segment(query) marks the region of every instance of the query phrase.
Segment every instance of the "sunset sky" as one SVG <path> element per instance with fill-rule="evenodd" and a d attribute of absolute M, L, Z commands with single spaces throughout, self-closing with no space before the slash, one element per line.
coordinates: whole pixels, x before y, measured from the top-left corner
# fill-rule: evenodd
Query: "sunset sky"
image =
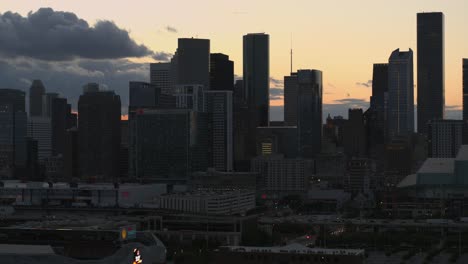
<path fill-rule="evenodd" d="M 441 1 L 429 0 L 399 0 L 389 1 L 379 0 L 337 1 L 293 0 L 289 1 L 245 0 L 162 1 L 148 0 L 122 1 L 98 0 L 63 1 L 15 0 L 0 0 L 0 14 L 9 11 L 18 13 L 24 17 L 31 11 L 35 12 L 42 7 L 50 7 L 57 11 L 72 12 L 92 25 L 101 20 L 112 20 L 117 26 L 130 32 L 130 36 L 136 43 L 145 45 L 149 49 L 155 52 L 173 53 L 177 46 L 177 37 L 192 37 L 207 38 L 211 40 L 211 52 L 227 53 L 235 63 L 235 74 L 242 77 L 242 36 L 247 33 L 256 32 L 264 32 L 270 34 L 270 77 L 282 80 L 284 75 L 289 75 L 291 38 L 294 55 L 293 69 L 318 69 L 323 71 L 324 81 L 324 103 L 330 105 L 348 103 L 360 106 L 370 98 L 371 88 L 357 83 L 368 83 L 372 78 L 372 63 L 387 62 L 391 51 L 397 48 L 404 50 L 412 48 L 414 52 L 415 79 L 416 83 L 416 13 L 423 12 L 442 11 L 445 16 L 445 91 L 447 110 L 455 110 L 461 107 L 462 57 L 468 57 L 468 1 L 460 0 Z M 132 62 L 153 62 L 151 57 L 130 58 Z M 282 82 L 272 82 L 271 87 L 282 88 Z M 283 100 L 273 100 L 270 105 L 281 105 Z M 60 86 L 51 80 L 51 86 Z"/>

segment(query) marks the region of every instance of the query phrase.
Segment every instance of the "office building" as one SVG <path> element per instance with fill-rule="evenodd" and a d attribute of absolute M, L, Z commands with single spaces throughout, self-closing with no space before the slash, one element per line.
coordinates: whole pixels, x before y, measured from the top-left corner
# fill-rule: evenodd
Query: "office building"
<path fill-rule="evenodd" d="M 344 145 L 344 151 L 348 158 L 361 158 L 367 156 L 367 136 L 363 113 L 362 109 L 348 109 L 348 120 L 345 125 L 343 129 L 344 135 L 343 141 Z"/>
<path fill-rule="evenodd" d="M 208 39 L 178 38 L 178 48 L 171 62 L 174 70 L 173 76 L 175 85 L 195 84 L 204 86 L 209 91 L 210 79 L 209 71 L 210 57 L 210 42 Z"/>
<path fill-rule="evenodd" d="M 37 141 L 38 143 L 38 158 L 40 163 L 43 163 L 45 159 L 52 156 L 52 133 L 51 118 L 43 116 L 41 117 L 35 117 L 28 118 L 27 136 Z"/>
<path fill-rule="evenodd" d="M 66 144 L 64 150 L 64 171 L 63 175 L 65 180 L 70 181 L 79 181 L 79 168 L 78 163 L 79 165 L 78 131 L 79 130 L 75 127 L 71 128 L 66 131 L 65 140 Z"/>
<path fill-rule="evenodd" d="M 172 71 L 171 73 L 172 68 L 171 63 L 151 63 L 150 66 L 150 84 L 160 89 L 163 94 L 172 94 L 173 92 L 173 85 Z"/>
<path fill-rule="evenodd" d="M 192 172 L 201 171 L 207 171 L 209 157 L 208 150 L 208 134 L 207 117 L 206 113 L 188 110 L 189 109 L 165 109 L 163 110 L 144 110 L 137 112 L 135 117 L 136 127 L 136 157 L 135 174 L 137 178 L 166 183 L 185 183 Z"/>
<path fill-rule="evenodd" d="M 190 84 L 185 85 L 176 85 L 174 91 L 175 103 L 175 107 L 179 109 L 190 109 L 194 111 L 198 111 L 203 112 L 204 110 L 204 88 L 202 85 Z"/>
<path fill-rule="evenodd" d="M 71 105 L 67 103 L 67 99 L 63 98 L 53 98 L 51 106 L 51 118 L 52 151 L 52 155 L 63 155 L 65 146 L 65 138 L 66 130 L 77 125 L 74 120 L 74 116 L 71 112 Z"/>
<path fill-rule="evenodd" d="M 350 192 L 355 194 L 358 193 L 366 193 L 370 190 L 371 172 L 371 167 L 370 160 L 363 158 L 353 158 L 347 161 L 347 167 L 346 172 L 347 170 L 345 181 L 345 189 Z"/>
<path fill-rule="evenodd" d="M 389 59 L 388 74 L 389 72 L 388 79 L 389 83 L 388 88 L 387 122 L 389 140 L 398 136 L 410 136 L 414 131 L 414 101 L 413 92 L 414 88 L 413 75 L 413 53 L 411 49 L 406 52 L 402 52 L 398 49 L 393 51 Z"/>
<path fill-rule="evenodd" d="M 370 107 L 375 116 L 373 127 L 371 132 L 372 136 L 372 145 L 381 144 L 385 143 L 386 125 L 386 109 L 388 94 L 388 64 L 386 63 L 373 64 L 372 94 L 370 101 Z"/>
<path fill-rule="evenodd" d="M 211 53 L 210 56 L 210 90 L 226 90 L 233 91 L 234 85 L 234 61 L 229 60 L 229 56 L 221 53 Z"/>
<path fill-rule="evenodd" d="M 25 165 L 26 159 L 26 143 L 25 139 L 27 134 L 27 115 L 25 111 L 25 94 L 23 91 L 12 89 L 0 89 L 0 169 L 0 177 L 13 177 L 17 167 L 21 167 Z"/>
<path fill-rule="evenodd" d="M 267 156 L 271 155 L 280 154 L 287 158 L 295 158 L 298 156 L 297 135 L 297 127 L 293 126 L 271 126 L 267 127 L 257 127 L 256 136 L 256 141 L 257 149 L 256 156 Z"/>
<path fill-rule="evenodd" d="M 257 188 L 261 193 L 266 195 L 268 199 L 280 199 L 285 196 L 290 195 L 306 195 L 309 180 L 314 171 L 314 164 L 313 160 L 298 159 L 290 159 L 286 158 L 282 155 L 271 155 L 269 156 L 263 156 L 252 159 L 251 167 L 251 171 L 260 174 L 259 184 Z"/>
<path fill-rule="evenodd" d="M 81 95 L 78 102 L 79 128 L 78 135 L 79 161 L 80 177 L 83 179 L 93 179 L 111 181 L 117 180 L 119 174 L 120 148 L 120 132 L 121 106 L 120 97 L 112 91 L 98 91 L 91 89 Z"/>
<path fill-rule="evenodd" d="M 466 58 L 462 60 L 462 66 L 463 84 L 462 82 L 463 88 L 462 92 L 463 100 L 463 109 L 462 120 L 464 121 L 463 136 L 463 144 L 468 144 L 468 58 L 467 60 Z"/>
<path fill-rule="evenodd" d="M 42 109 L 42 116 L 51 118 L 52 108 L 52 103 L 54 99 L 59 97 L 58 93 L 46 93 L 43 97 L 42 104 L 43 102 Z"/>
<path fill-rule="evenodd" d="M 297 126 L 297 108 L 298 90 L 297 73 L 291 73 L 291 76 L 284 76 L 284 120 L 287 126 Z"/>
<path fill-rule="evenodd" d="M 428 157 L 433 158 L 454 158 L 457 154 L 462 143 L 463 120 L 442 120 L 438 119 L 428 121 L 427 125 L 428 127 L 427 131 L 428 147 Z"/>
<path fill-rule="evenodd" d="M 29 116 L 42 116 L 43 114 L 43 98 L 45 94 L 45 88 L 41 80 L 33 80 L 29 90 Z"/>
<path fill-rule="evenodd" d="M 323 95 L 322 72 L 318 70 L 298 70 L 297 75 L 298 88 L 297 99 L 297 122 L 299 155 L 303 158 L 312 158 L 321 152 L 322 132 L 322 103 Z"/>
<path fill-rule="evenodd" d="M 442 12 L 434 12 L 430 13 L 417 13 L 417 85 L 417 109 L 418 131 L 420 133 L 426 134 L 427 124 L 429 120 L 444 119 L 445 98 L 444 91 L 444 17 Z"/>
<path fill-rule="evenodd" d="M 207 112 L 209 125 L 208 134 L 211 142 L 209 148 L 210 159 L 209 166 L 219 171 L 233 171 L 233 153 L 234 155 L 233 146 L 233 92 L 225 90 L 212 90 L 204 92 L 205 104 L 205 111 Z"/>

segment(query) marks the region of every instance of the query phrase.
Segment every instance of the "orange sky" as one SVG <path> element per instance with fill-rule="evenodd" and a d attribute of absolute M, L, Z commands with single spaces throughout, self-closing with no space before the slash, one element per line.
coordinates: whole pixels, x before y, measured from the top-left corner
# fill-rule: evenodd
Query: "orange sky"
<path fill-rule="evenodd" d="M 416 13 L 426 11 L 442 11 L 445 15 L 445 76 L 446 104 L 460 106 L 462 78 L 461 73 L 461 62 L 463 57 L 468 57 L 468 1 L 462 0 L 414 0 L 408 1 L 398 0 L 388 1 L 378 0 L 342 1 L 332 0 L 324 1 L 302 0 L 283 1 L 259 0 L 200 0 L 196 1 L 188 0 L 161 1 L 149 0 L 130 1 L 90 0 L 70 1 L 22 0 L 2 0 L 0 4 L 0 12 L 15 11 L 23 15 L 32 10 L 47 6 L 57 10 L 74 12 L 80 17 L 91 23 L 101 19 L 112 20 L 119 26 L 129 30 L 132 37 L 139 43 L 143 43 L 155 51 L 175 52 L 178 37 L 198 37 L 211 39 L 211 51 L 228 54 L 235 63 L 235 73 L 242 76 L 242 35 L 251 32 L 265 32 L 270 34 L 270 76 L 280 80 L 289 73 L 289 52 L 292 34 L 294 54 L 294 68 L 312 68 L 322 70 L 324 78 L 324 103 L 332 103 L 336 100 L 349 97 L 369 100 L 371 89 L 357 85 L 356 82 L 366 82 L 372 78 L 372 64 L 387 61 L 391 51 L 397 48 L 404 50 L 411 48 L 415 51 L 415 77 L 416 75 Z M 166 31 L 167 25 L 177 29 L 177 33 Z M 272 101 L 270 105 L 280 105 L 283 101 Z"/>

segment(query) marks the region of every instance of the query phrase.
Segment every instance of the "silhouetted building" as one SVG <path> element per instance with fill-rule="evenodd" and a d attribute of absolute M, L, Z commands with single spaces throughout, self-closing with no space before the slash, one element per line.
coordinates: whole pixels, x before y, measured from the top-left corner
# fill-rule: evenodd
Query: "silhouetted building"
<path fill-rule="evenodd" d="M 136 177 L 147 180 L 168 183 L 185 183 L 192 172 L 199 171 L 206 171 L 209 157 L 208 150 L 208 139 L 207 114 L 202 112 L 193 111 L 186 109 L 168 109 L 166 110 L 144 110 L 137 112 L 135 119 L 136 123 Z"/>
<path fill-rule="evenodd" d="M 390 142 L 386 144 L 385 151 L 385 178 L 386 184 L 395 185 L 404 177 L 410 174 L 412 170 L 412 154 L 413 152 L 412 145 L 409 141 L 405 136 L 404 138 L 395 138 Z"/>
<path fill-rule="evenodd" d="M 38 141 L 31 138 L 26 138 L 26 161 L 24 173 L 23 175 L 20 175 L 30 181 L 38 181 L 43 180 L 41 173 L 38 157 Z"/>
<path fill-rule="evenodd" d="M 435 12 L 431 13 L 417 13 L 417 90 L 417 109 L 418 133 L 426 133 L 428 120 L 444 119 L 445 98 L 444 93 L 444 15 L 440 12 Z"/>
<path fill-rule="evenodd" d="M 42 109 L 42 116 L 51 118 L 52 108 L 52 103 L 54 99 L 59 97 L 58 93 L 46 93 L 43 97 L 42 104 L 43 102 Z"/>
<path fill-rule="evenodd" d="M 256 138 L 257 149 L 256 156 L 266 156 L 274 154 L 280 154 L 287 158 L 295 158 L 298 156 L 297 149 L 298 151 L 297 142 L 297 127 L 293 126 L 281 126 L 277 127 L 272 126 L 268 127 L 257 127 L 257 140 Z"/>
<path fill-rule="evenodd" d="M 227 90 L 232 91 L 234 87 L 234 61 L 229 60 L 229 56 L 224 54 L 218 53 L 211 53 L 210 56 L 210 90 Z"/>
<path fill-rule="evenodd" d="M 291 73 L 291 76 L 284 76 L 284 118 L 286 125 L 291 126 L 297 126 L 297 110 L 298 90 L 297 73 Z"/>
<path fill-rule="evenodd" d="M 178 38 L 178 47 L 172 61 L 172 66 L 174 70 L 175 85 L 196 84 L 204 86 L 206 90 L 209 90 L 210 80 L 209 72 L 210 56 L 210 40 L 206 39 L 182 38 Z"/>
<path fill-rule="evenodd" d="M 269 125 L 269 35 L 262 33 L 257 33 L 253 34 L 248 34 L 243 36 L 243 83 L 245 92 L 244 93 L 246 100 L 248 112 L 248 131 L 245 144 L 247 160 L 255 156 L 256 148 L 255 150 L 256 128 L 260 126 L 264 127 Z"/>
<path fill-rule="evenodd" d="M 120 130 L 121 106 L 120 97 L 112 91 L 93 91 L 86 92 L 80 96 L 78 103 L 79 127 L 78 135 L 79 147 L 79 159 L 80 177 L 83 179 L 95 179 L 107 181 L 116 181 L 119 175 L 120 145 Z"/>
<path fill-rule="evenodd" d="M 65 138 L 66 130 L 72 127 L 76 127 L 76 122 L 72 113 L 71 112 L 71 105 L 67 103 L 67 99 L 63 98 L 54 98 L 52 102 L 51 109 L 51 119 L 52 151 L 52 155 L 56 156 L 60 154 L 63 155 L 65 146 Z"/>
<path fill-rule="evenodd" d="M 68 179 L 69 181 L 74 180 L 79 180 L 79 166 L 78 131 L 76 127 L 66 130 L 65 139 L 66 143 L 64 151 L 64 178 Z"/>
<path fill-rule="evenodd" d="M 402 52 L 398 49 L 393 51 L 389 59 L 388 71 L 389 75 L 388 99 L 387 114 L 388 135 L 389 139 L 399 136 L 410 136 L 414 131 L 414 101 L 413 92 L 414 88 L 413 75 L 413 53 L 411 49 L 406 52 Z"/>
<path fill-rule="evenodd" d="M 468 59 L 464 59 L 463 58 L 462 63 L 463 85 L 462 95 L 463 97 L 463 114 L 462 118 L 464 122 L 463 140 L 463 144 L 468 144 Z"/>
<path fill-rule="evenodd" d="M 38 143 L 38 154 L 39 164 L 43 164 L 44 160 L 52 155 L 52 133 L 51 118 L 43 116 L 41 117 L 32 117 L 28 119 L 27 136 L 37 141 Z"/>
<path fill-rule="evenodd" d="M 209 148 L 209 166 L 216 169 L 218 171 L 233 171 L 233 92 L 226 90 L 212 90 L 204 92 L 205 102 L 205 110 L 208 116 L 208 122 L 209 126 L 208 130 L 208 134 L 210 141 Z"/>
<path fill-rule="evenodd" d="M 370 107 L 375 114 L 375 124 L 372 130 L 373 139 L 375 142 L 375 144 L 385 144 L 386 118 L 386 109 L 388 94 L 388 64 L 386 63 L 373 64 L 372 95 L 370 101 Z"/>
<path fill-rule="evenodd" d="M 353 158 L 347 161 L 347 172 L 346 177 L 345 188 L 349 191 L 353 193 L 366 193 L 370 190 L 371 174 L 371 167 L 370 160 L 363 158 Z"/>
<path fill-rule="evenodd" d="M 322 72 L 318 70 L 299 70 L 297 73 L 298 84 L 297 107 L 297 124 L 299 156 L 303 158 L 312 158 L 321 152 L 322 130 L 322 101 L 323 95 L 322 76 Z"/>
<path fill-rule="evenodd" d="M 250 171 L 250 156 L 248 152 L 249 126 L 249 114 L 245 95 L 245 91 L 243 85 L 243 80 L 237 80 L 235 83 L 233 97 L 233 118 L 234 140 L 233 138 L 234 146 L 234 167 L 236 171 Z"/>
<path fill-rule="evenodd" d="M 119 162 L 120 168 L 120 179 L 127 179 L 129 174 L 129 121 L 127 120 L 121 120 L 120 126 L 121 130 L 120 149 L 120 158 Z"/>
<path fill-rule="evenodd" d="M 172 68 L 171 63 L 151 63 L 150 66 L 150 84 L 160 89 L 163 94 L 171 94 L 173 93 L 173 89 L 174 83 L 173 84 Z"/>
<path fill-rule="evenodd" d="M 462 143 L 463 120 L 432 120 L 428 121 L 427 125 L 428 127 L 427 131 L 428 143 L 428 158 L 455 158 Z"/>
<path fill-rule="evenodd" d="M 0 169 L 0 177 L 13 177 L 17 167 L 21 167 L 25 165 L 26 157 L 26 144 L 25 139 L 27 132 L 27 115 L 25 111 L 25 94 L 23 91 L 12 89 L 0 89 Z"/>
<path fill-rule="evenodd" d="M 33 80 L 29 90 L 29 114 L 31 117 L 34 116 L 42 116 L 43 114 L 43 97 L 45 94 L 45 88 L 41 80 Z"/>
<path fill-rule="evenodd" d="M 349 109 L 348 114 L 348 120 L 344 127 L 344 151 L 348 158 L 362 158 L 367 156 L 367 135 L 365 126 L 364 117 L 362 109 Z"/>

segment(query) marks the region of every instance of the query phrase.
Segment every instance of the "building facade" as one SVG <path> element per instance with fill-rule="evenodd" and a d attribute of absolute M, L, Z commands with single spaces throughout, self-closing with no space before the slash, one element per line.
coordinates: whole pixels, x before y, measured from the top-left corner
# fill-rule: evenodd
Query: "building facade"
<path fill-rule="evenodd" d="M 431 120 L 427 122 L 428 152 L 428 157 L 433 158 L 454 158 L 457 154 L 462 143 L 463 124 L 463 120 Z"/>
<path fill-rule="evenodd" d="M 411 49 L 406 52 L 402 52 L 398 49 L 393 51 L 389 59 L 388 74 L 389 72 L 388 79 L 389 83 L 388 88 L 387 122 L 388 137 L 391 139 L 400 136 L 410 136 L 414 131 L 414 98 L 413 93 L 414 89 L 413 74 L 413 53 Z"/>
<path fill-rule="evenodd" d="M 234 61 L 229 60 L 229 56 L 224 54 L 218 53 L 211 53 L 210 56 L 210 90 L 228 90 L 232 91 L 234 87 Z"/>
<path fill-rule="evenodd" d="M 430 120 L 443 119 L 444 117 L 445 99 L 444 90 L 444 15 L 440 12 L 435 12 L 431 13 L 417 13 L 417 79 L 418 87 L 417 110 L 418 132 L 426 134 L 427 128 L 427 124 Z"/>

